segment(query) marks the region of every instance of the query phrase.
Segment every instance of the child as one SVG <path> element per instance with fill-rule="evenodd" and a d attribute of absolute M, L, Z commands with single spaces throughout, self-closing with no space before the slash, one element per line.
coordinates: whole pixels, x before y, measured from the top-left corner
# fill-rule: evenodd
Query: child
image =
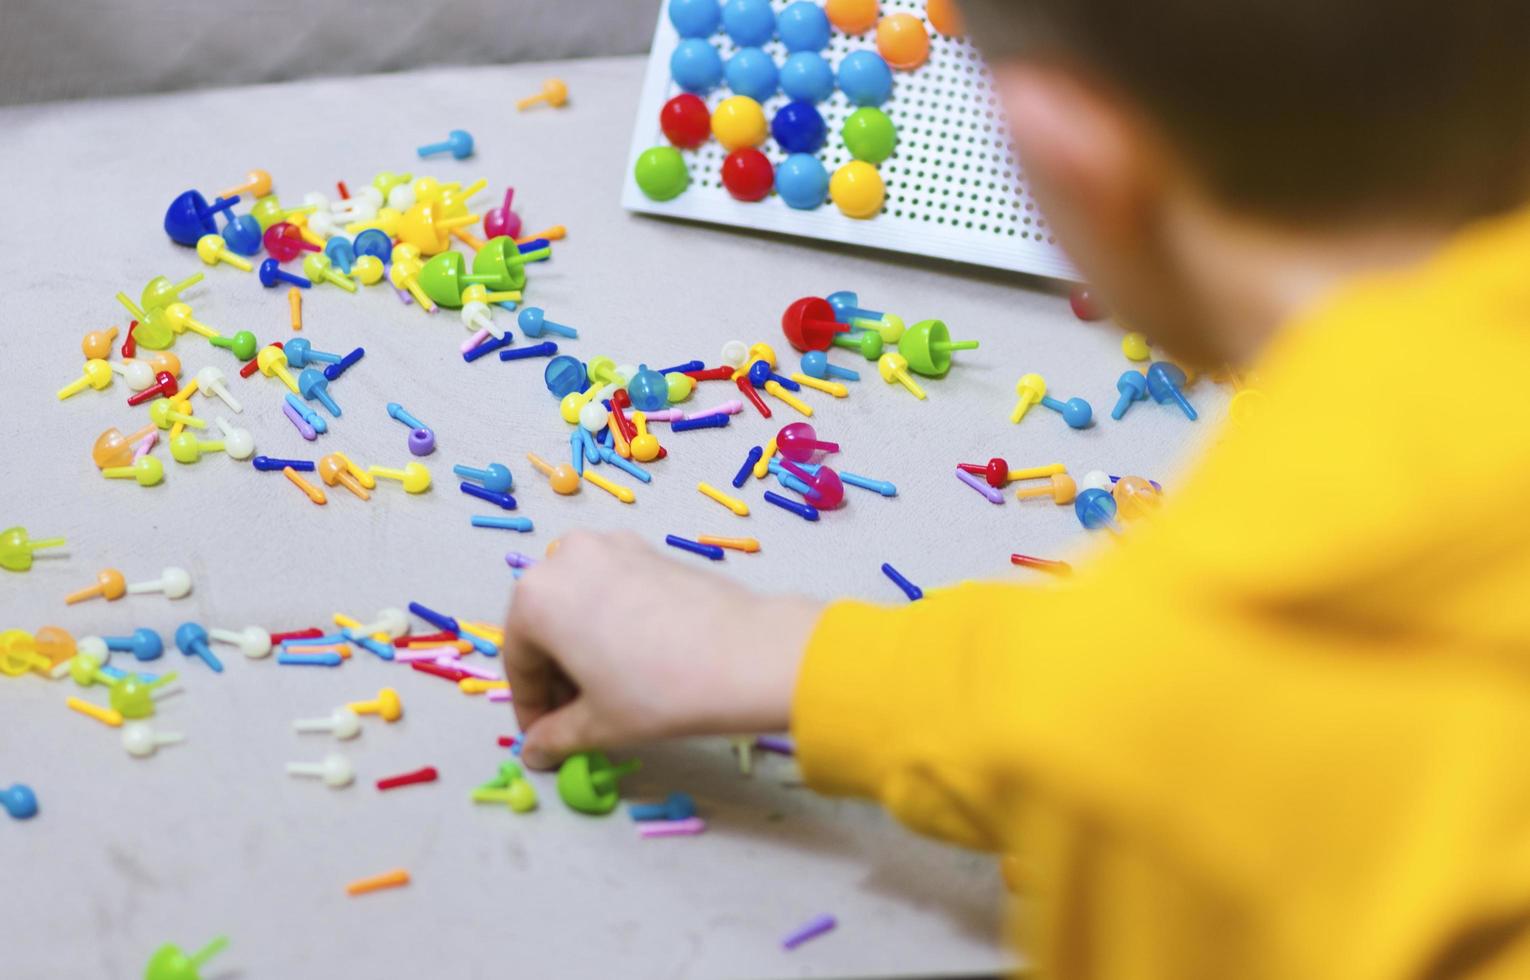
<path fill-rule="evenodd" d="M 574 534 L 518 584 L 504 653 L 530 765 L 549 766 L 571 750 L 667 736 L 792 728 L 805 778 L 820 792 L 874 797 L 916 830 L 1016 857 L 1027 910 L 1021 938 L 1047 977 L 1206 980 L 1530 977 L 1530 332 L 1530 170 L 1530 5 L 1500 0 L 1222 0 L 965 0 L 975 39 L 986 47 L 1028 179 L 1059 239 L 1123 321 L 1191 362 L 1256 370 L 1268 403 L 1263 417 L 1225 433 L 1166 506 L 1064 585 L 960 585 L 899 609 L 754 596 L 725 580 L 663 560 L 633 536 Z M 624 580 L 590 616 L 587 584 L 615 567 Z"/>

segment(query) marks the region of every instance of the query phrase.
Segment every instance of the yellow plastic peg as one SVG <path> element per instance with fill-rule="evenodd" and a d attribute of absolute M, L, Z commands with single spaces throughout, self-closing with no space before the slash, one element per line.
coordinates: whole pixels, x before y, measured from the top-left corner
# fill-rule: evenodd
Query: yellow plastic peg
<path fill-rule="evenodd" d="M 657 438 L 648 431 L 646 414 L 640 411 L 632 413 L 631 419 L 636 429 L 636 436 L 630 440 L 631 450 L 634 458 L 640 462 L 650 462 L 657 458 L 661 447 Z"/>
<path fill-rule="evenodd" d="M 418 304 L 427 312 L 434 311 L 437 307 L 420 286 L 418 279 L 419 264 L 401 259 L 396 254 L 388 272 L 390 281 L 395 288 L 408 291 Z"/>
<path fill-rule="evenodd" d="M 347 470 L 365 488 L 373 490 L 376 486 L 376 480 L 365 470 L 343 453 L 336 452 L 331 454 L 337 457 L 344 465 Z"/>
<path fill-rule="evenodd" d="M 1141 332 L 1129 332 L 1122 337 L 1122 352 L 1128 359 L 1139 362 L 1151 360 L 1151 351 L 1146 337 Z"/>
<path fill-rule="evenodd" d="M 369 221 L 349 223 L 344 230 L 349 234 L 354 236 L 365 230 L 381 230 L 391 238 L 397 238 L 402 226 L 403 213 L 390 207 L 383 207 L 378 210 L 376 217 Z"/>
<path fill-rule="evenodd" d="M 549 107 L 558 108 L 566 104 L 568 97 L 568 91 L 566 83 L 559 79 L 547 79 L 543 84 L 540 92 L 517 101 L 516 106 L 518 111 L 523 111 L 540 103 L 546 103 Z"/>
<path fill-rule="evenodd" d="M 1030 407 L 1040 402 L 1047 392 L 1046 382 L 1039 374 L 1029 373 L 1022 376 L 1017 383 L 1016 392 L 1019 398 L 1011 414 L 1010 419 L 1012 423 L 1019 423 L 1028 411 Z"/>
<path fill-rule="evenodd" d="M 364 255 L 357 258 L 352 267 L 352 274 L 361 284 L 369 286 L 374 285 L 381 281 L 385 272 L 384 265 L 380 259 L 372 255 Z"/>
<path fill-rule="evenodd" d="M 196 246 L 197 255 L 207 265 L 214 266 L 221 261 L 243 271 L 248 272 L 253 270 L 252 264 L 230 251 L 221 235 L 210 232 L 199 239 Z"/>
<path fill-rule="evenodd" d="M 913 379 L 908 370 L 908 361 L 900 354 L 888 352 L 882 355 L 877 361 L 879 373 L 886 383 L 900 383 L 917 398 L 923 401 L 926 397 L 926 393 Z"/>
<path fill-rule="evenodd" d="M 348 469 L 344 460 L 334 453 L 320 457 L 317 467 L 320 476 L 325 484 L 332 487 L 338 485 L 343 487 L 362 500 L 370 500 L 370 493 Z"/>
<path fill-rule="evenodd" d="M 411 461 L 401 469 L 378 467 L 369 467 L 368 472 L 371 476 L 399 480 L 407 494 L 424 493 L 431 486 L 431 473 L 422 463 Z"/>
<path fill-rule="evenodd" d="M 479 221 L 479 215 L 465 214 L 447 218 L 437 214 L 435 203 L 418 202 L 403 213 L 398 229 L 398 235 L 404 242 L 417 248 L 422 255 L 429 256 L 435 255 L 450 246 L 450 229 L 469 226 Z"/>
<path fill-rule="evenodd" d="M 273 346 L 268 346 L 261 349 L 257 356 L 257 365 L 261 373 L 268 377 L 274 376 L 280 379 L 290 390 L 294 394 L 300 394 L 296 381 L 288 370 L 288 361 L 283 351 Z"/>
<path fill-rule="evenodd" d="M 706 482 L 702 482 L 697 484 L 697 490 L 704 495 L 724 506 L 738 516 L 743 517 L 748 517 L 750 512 L 746 503 L 742 500 L 726 494 Z"/>
<path fill-rule="evenodd" d="M 611 494 L 624 503 L 629 504 L 635 502 L 635 495 L 631 489 L 614 483 L 595 473 L 592 468 L 586 468 L 583 474 L 584 479 Z"/>
<path fill-rule="evenodd" d="M 163 477 L 163 468 L 161 462 L 153 455 L 144 455 L 127 466 L 105 468 L 101 470 L 102 476 L 111 479 L 134 479 L 143 487 L 154 486 L 161 482 Z"/>
<path fill-rule="evenodd" d="M 89 387 L 99 391 L 112 384 L 113 372 L 109 363 L 101 359 L 90 359 L 85 362 L 82 376 L 57 391 L 57 397 L 60 401 L 66 399 Z"/>
<path fill-rule="evenodd" d="M 811 377 L 801 373 L 792 373 L 789 378 L 803 386 L 827 393 L 837 398 L 847 397 L 848 389 L 845 385 L 838 382 L 826 381 Z"/>
<path fill-rule="evenodd" d="M 332 263 L 328 256 L 322 253 L 309 253 L 305 257 L 302 264 L 304 275 L 316 283 L 322 281 L 338 286 L 354 294 L 358 287 L 348 276 L 332 267 Z"/>
<path fill-rule="evenodd" d="M 171 283 L 166 276 L 156 276 L 147 283 L 141 293 L 140 302 L 145 312 L 167 306 L 172 303 L 180 302 L 180 293 L 204 279 L 203 273 L 196 273 L 179 283 Z"/>
<path fill-rule="evenodd" d="M 206 429 L 208 423 L 189 414 L 189 404 L 185 402 L 161 397 L 150 403 L 149 412 L 151 420 L 161 430 L 170 429 L 174 424 L 179 423 L 198 429 Z"/>
<path fill-rule="evenodd" d="M 773 379 L 766 381 L 763 386 L 764 390 L 792 408 L 805 416 L 811 417 L 814 411 L 812 407 L 796 397 L 788 390 Z"/>
<path fill-rule="evenodd" d="M 386 722 L 391 724 L 402 718 L 403 708 L 401 700 L 396 690 L 391 688 L 381 688 L 375 700 L 351 702 L 345 706 L 358 715 L 376 715 Z"/>
<path fill-rule="evenodd" d="M 175 333 L 179 334 L 189 330 L 207 339 L 221 339 L 222 334 L 209 326 L 194 319 L 191 307 L 184 303 L 177 302 L 164 306 L 162 315 Z M 155 313 L 151 311 L 148 316 L 153 317 Z"/>
<path fill-rule="evenodd" d="M 511 302 L 520 302 L 523 296 L 522 292 L 518 290 L 509 290 L 490 292 L 484 285 L 476 283 L 466 286 L 462 291 L 462 299 L 464 304 L 471 302 L 488 303 Z"/>

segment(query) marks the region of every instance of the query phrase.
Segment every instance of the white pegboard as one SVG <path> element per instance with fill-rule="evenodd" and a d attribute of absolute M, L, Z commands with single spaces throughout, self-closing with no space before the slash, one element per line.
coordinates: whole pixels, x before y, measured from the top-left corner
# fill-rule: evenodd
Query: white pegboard
<path fill-rule="evenodd" d="M 773 191 L 764 201 L 749 203 L 733 200 L 718 176 L 726 153 L 714 138 L 695 151 L 681 150 L 691 175 L 691 187 L 670 201 L 656 202 L 644 196 L 632 176 L 637 157 L 649 147 L 668 144 L 658 122 L 664 102 L 681 91 L 670 77 L 669 58 L 681 39 L 668 20 L 666 3 L 655 31 L 624 180 L 622 203 L 628 210 L 895 250 L 1065 279 L 1077 279 L 1026 189 L 983 61 L 970 43 L 931 32 L 928 62 L 912 72 L 894 71 L 893 95 L 882 107 L 897 129 L 898 143 L 893 155 L 878 167 L 888 190 L 883 212 L 868 220 L 847 219 L 830 201 L 812 211 L 790 209 Z M 818 107 L 829 130 L 825 146 L 816 154 L 830 174 L 850 159 L 839 130 L 853 107 L 838 89 Z M 825 57 L 836 71 L 841 60 L 854 50 L 875 50 L 874 29 L 852 37 L 834 30 Z M 924 18 L 924 0 L 882 0 L 882 15 L 902 11 Z M 737 48 L 721 29 L 709 39 L 726 61 Z M 763 47 L 779 67 L 787 55 L 783 44 L 775 39 Z M 768 119 L 789 100 L 779 91 L 763 104 Z M 725 84 L 704 96 L 710 110 L 731 94 Z M 787 156 L 771 138 L 762 149 L 775 165 Z M 778 12 L 788 0 L 772 0 Z"/>

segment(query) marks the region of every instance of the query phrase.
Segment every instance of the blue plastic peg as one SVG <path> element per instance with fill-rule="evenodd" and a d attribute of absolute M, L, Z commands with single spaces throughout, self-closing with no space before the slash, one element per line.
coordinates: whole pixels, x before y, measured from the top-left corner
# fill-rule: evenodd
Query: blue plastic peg
<path fill-rule="evenodd" d="M 514 497 L 507 493 L 493 491 L 474 483 L 460 482 L 459 489 L 463 493 L 495 504 L 505 510 L 513 510 L 517 508 L 517 503 Z"/>
<path fill-rule="evenodd" d="M 767 502 L 793 513 L 806 520 L 814 522 L 818 521 L 820 517 L 818 509 L 810 505 L 791 500 L 781 496 L 771 491 L 765 491 L 764 498 Z"/>
<path fill-rule="evenodd" d="M 353 250 L 356 257 L 373 256 L 385 263 L 391 262 L 393 246 L 392 240 L 386 233 L 379 229 L 367 229 L 356 236 L 353 245 Z"/>
<path fill-rule="evenodd" d="M 1148 398 L 1148 385 L 1146 377 L 1138 370 L 1126 370 L 1118 379 L 1116 386 L 1120 396 L 1111 413 L 1112 419 L 1119 420 L 1123 418 L 1133 402 Z"/>
<path fill-rule="evenodd" d="M 452 472 L 465 480 L 475 481 L 491 492 L 504 493 L 513 489 L 513 474 L 504 464 L 491 462 L 482 469 L 461 465 L 455 465 Z"/>
<path fill-rule="evenodd" d="M 517 324 L 528 338 L 537 339 L 548 333 L 567 338 L 578 338 L 577 329 L 545 319 L 544 310 L 538 307 L 529 306 L 520 310 L 517 315 Z"/>
<path fill-rule="evenodd" d="M 1081 398 L 1071 398 L 1064 402 L 1045 394 L 1040 400 L 1040 404 L 1049 409 L 1058 412 L 1069 426 L 1075 429 L 1081 429 L 1087 427 L 1092 419 L 1092 408 L 1087 401 Z"/>
<path fill-rule="evenodd" d="M 1117 504 L 1109 491 L 1091 487 L 1079 493 L 1074 501 L 1075 514 L 1085 529 L 1093 530 L 1104 528 L 1113 532 L 1119 532 L 1115 519 L 1117 511 Z"/>
<path fill-rule="evenodd" d="M 27 785 L 18 783 L 0 791 L 0 804 L 12 818 L 19 820 L 29 819 L 37 814 L 38 808 L 35 792 Z"/>
<path fill-rule="evenodd" d="M 289 367 L 301 370 L 314 363 L 337 364 L 343 359 L 341 355 L 313 349 L 310 341 L 303 338 L 294 338 L 284 343 L 283 350 L 287 357 Z"/>
<path fill-rule="evenodd" d="M 533 530 L 533 523 L 529 518 L 521 517 L 498 517 L 473 515 L 471 519 L 471 525 L 475 527 L 512 530 L 520 532 L 529 532 Z"/>
<path fill-rule="evenodd" d="M 500 361 L 506 361 L 538 357 L 550 357 L 557 354 L 558 350 L 557 343 L 550 341 L 545 341 L 539 344 L 528 347 L 502 350 L 498 353 Z"/>
<path fill-rule="evenodd" d="M 644 804 L 633 804 L 629 806 L 629 814 L 634 821 L 677 820 L 686 819 L 695 815 L 696 810 L 694 801 L 689 794 L 678 792 L 670 794 L 662 803 Z"/>
<path fill-rule="evenodd" d="M 733 416 L 725 413 L 716 413 L 692 419 L 678 419 L 670 424 L 670 432 L 683 432 L 706 428 L 717 428 L 728 427 Z"/>
<path fill-rule="evenodd" d="M 400 404 L 395 402 L 391 402 L 386 404 L 386 410 L 389 416 L 414 429 L 424 429 L 429 427 L 415 417 Z"/>
<path fill-rule="evenodd" d="M 831 293 L 825 298 L 834 311 L 835 319 L 841 323 L 849 324 L 859 319 L 879 321 L 886 315 L 882 312 L 859 307 L 858 294 L 852 291 L 842 290 Z"/>
<path fill-rule="evenodd" d="M 474 140 L 469 132 L 459 129 L 452 129 L 445 141 L 424 145 L 417 148 L 418 157 L 425 158 L 437 154 L 449 152 L 456 159 L 460 160 L 472 155 L 474 151 Z"/>
<path fill-rule="evenodd" d="M 365 356 L 365 348 L 357 347 L 348 353 L 337 363 L 329 365 L 324 368 L 324 374 L 327 380 L 332 381 L 336 380 Z"/>
<path fill-rule="evenodd" d="M 622 457 L 613 449 L 602 445 L 599 449 L 600 460 L 614 466 L 644 483 L 652 482 L 652 476 L 638 464 Z"/>
<path fill-rule="evenodd" d="M 109 650 L 117 652 L 129 652 L 140 662 L 158 659 L 163 654 L 163 643 L 158 633 L 148 628 L 137 628 L 131 635 L 102 638 Z"/>
<path fill-rule="evenodd" d="M 258 272 L 259 279 L 262 285 L 268 288 L 274 288 L 281 283 L 285 283 L 303 288 L 312 288 L 312 282 L 305 277 L 283 271 L 275 258 L 268 258 L 259 265 Z"/>
<path fill-rule="evenodd" d="M 194 247 L 203 235 L 219 233 L 214 216 L 227 211 L 241 199 L 237 196 L 218 198 L 211 206 L 197 190 L 187 190 L 174 198 L 166 210 L 163 225 L 165 232 L 173 241 L 185 246 Z"/>
<path fill-rule="evenodd" d="M 315 471 L 316 465 L 314 461 L 297 459 L 274 458 L 263 455 L 256 455 L 251 462 L 256 469 L 264 471 L 279 471 L 289 466 L 297 472 L 310 472 Z"/>
<path fill-rule="evenodd" d="M 838 366 L 829 362 L 825 353 L 821 351 L 811 351 L 804 354 L 801 359 L 801 365 L 802 373 L 820 380 L 827 380 L 832 378 L 855 381 L 860 381 L 860 375 L 856 371 Z"/>
<path fill-rule="evenodd" d="M 749 379 L 752 385 L 757 388 L 763 388 L 766 382 L 773 380 L 789 391 L 801 391 L 801 384 L 774 371 L 768 361 L 762 360 L 756 360 L 750 367 L 748 374 Z"/>
<path fill-rule="evenodd" d="M 648 368 L 646 364 L 640 364 L 638 370 L 627 383 L 626 387 L 633 407 L 636 411 L 651 412 L 662 410 L 668 403 L 669 399 L 668 382 L 664 375 Z"/>
<path fill-rule="evenodd" d="M 323 253 L 340 272 L 349 275 L 354 267 L 356 256 L 353 243 L 347 238 L 338 235 L 327 240 L 325 244 Z"/>
<path fill-rule="evenodd" d="M 300 374 L 298 379 L 300 392 L 305 399 L 316 400 L 328 410 L 332 416 L 337 417 L 341 416 L 341 409 L 327 392 L 328 380 L 319 370 L 312 368 L 306 368 Z"/>
<path fill-rule="evenodd" d="M 224 668 L 221 662 L 211 649 L 208 642 L 209 636 L 205 628 L 194 622 L 185 622 L 177 628 L 174 636 L 177 647 L 186 656 L 199 658 L 215 672 L 221 673 Z"/>
<path fill-rule="evenodd" d="M 285 397 L 286 403 L 293 408 L 306 423 L 313 427 L 316 432 L 322 434 L 328 430 L 327 421 L 298 396 L 288 393 Z"/>
<path fill-rule="evenodd" d="M 1146 382 L 1150 396 L 1159 404 L 1176 403 L 1189 420 L 1196 420 L 1199 416 L 1180 390 L 1188 378 L 1178 366 L 1168 362 L 1155 362 L 1147 369 Z"/>
<path fill-rule="evenodd" d="M 763 454 L 763 447 L 755 446 L 749 450 L 743 463 L 731 482 L 734 489 L 741 489 L 747 481 L 751 474 L 753 469 Z"/>

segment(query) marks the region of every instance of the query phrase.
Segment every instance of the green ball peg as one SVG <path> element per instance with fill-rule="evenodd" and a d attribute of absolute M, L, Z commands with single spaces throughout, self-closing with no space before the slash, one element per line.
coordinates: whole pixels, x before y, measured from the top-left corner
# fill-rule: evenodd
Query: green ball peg
<path fill-rule="evenodd" d="M 109 684 L 109 679 L 99 671 L 103 663 L 102 658 L 83 652 L 77 652 L 68 662 L 69 677 L 80 687 L 89 687 L 96 683 Z"/>
<path fill-rule="evenodd" d="M 295 214 L 317 211 L 317 205 L 309 205 L 297 208 L 284 209 L 275 195 L 267 195 L 257 199 L 252 206 L 251 215 L 255 218 L 263 234 L 272 225 L 285 220 Z"/>
<path fill-rule="evenodd" d="M 493 290 L 515 288 L 501 285 L 503 277 L 493 273 L 477 271 L 479 263 L 475 258 L 473 275 L 467 273 L 465 260 L 462 254 L 454 251 L 444 251 L 434 256 L 425 263 L 418 275 L 419 284 L 432 301 L 445 308 L 460 308 L 463 303 L 462 292 L 467 286 L 478 284 Z"/>
<path fill-rule="evenodd" d="M 908 362 L 910 371 L 928 377 L 940 377 L 946 374 L 951 364 L 951 351 L 978 349 L 979 341 L 951 341 L 949 331 L 943 321 L 933 319 L 919 322 L 908 328 L 898 342 L 898 351 Z"/>
<path fill-rule="evenodd" d="M 883 354 L 884 340 L 877 330 L 860 330 L 836 334 L 832 342 L 834 346 L 857 351 L 868 361 L 875 361 Z"/>
<path fill-rule="evenodd" d="M 188 955 L 174 944 L 167 943 L 158 948 L 151 957 L 144 974 L 145 980 L 200 980 L 199 968 L 228 945 L 229 939 L 224 936 L 218 936 L 195 954 Z"/>
<path fill-rule="evenodd" d="M 232 337 L 221 337 L 209 338 L 209 342 L 215 346 L 230 350 L 233 355 L 241 361 L 247 361 L 254 357 L 258 348 L 258 340 L 252 332 L 245 330 L 237 331 Z"/>
<path fill-rule="evenodd" d="M 634 759 L 615 767 L 602 752 L 592 751 L 572 755 L 565 760 L 558 772 L 557 786 L 560 797 L 566 805 L 578 812 L 595 815 L 604 815 L 615 809 L 619 802 L 618 779 L 640 768 L 640 762 Z"/>
<path fill-rule="evenodd" d="M 198 273 L 179 283 L 173 283 L 165 276 L 156 276 L 148 282 L 141 293 L 140 302 L 145 312 L 159 309 L 180 301 L 179 293 L 204 279 L 203 274 Z"/>
<path fill-rule="evenodd" d="M 656 201 L 668 201 L 686 190 L 690 182 L 690 177 L 683 158 L 678 150 L 670 146 L 657 146 L 644 151 L 638 158 L 634 168 L 634 177 L 639 188 L 649 199 Z"/>
<path fill-rule="evenodd" d="M 33 552 L 44 548 L 61 547 L 66 544 L 65 538 L 54 538 L 39 540 L 30 540 L 26 528 L 19 526 L 15 526 L 0 532 L 0 566 L 9 570 L 21 572 L 27 571 L 33 566 Z"/>
<path fill-rule="evenodd" d="M 617 365 L 612 358 L 604 356 L 596 356 L 589 361 L 587 367 L 587 376 L 595 387 L 599 388 L 608 385 L 625 386 L 625 380 L 617 371 Z"/>
<path fill-rule="evenodd" d="M 507 236 L 496 236 L 488 241 L 475 255 L 473 265 L 474 277 L 492 291 L 508 291 L 522 289 L 526 283 L 525 260 L 513 240 Z"/>
<path fill-rule="evenodd" d="M 842 139 L 853 158 L 873 164 L 880 164 L 892 154 L 897 140 L 896 129 L 888 116 L 879 108 L 867 106 L 855 111 L 847 118 L 842 128 Z"/>
<path fill-rule="evenodd" d="M 130 720 L 151 717 L 155 711 L 153 696 L 157 689 L 171 682 L 178 676 L 174 673 L 165 674 L 152 682 L 147 682 L 135 674 L 129 673 L 109 685 L 108 697 L 111 707 Z"/>

